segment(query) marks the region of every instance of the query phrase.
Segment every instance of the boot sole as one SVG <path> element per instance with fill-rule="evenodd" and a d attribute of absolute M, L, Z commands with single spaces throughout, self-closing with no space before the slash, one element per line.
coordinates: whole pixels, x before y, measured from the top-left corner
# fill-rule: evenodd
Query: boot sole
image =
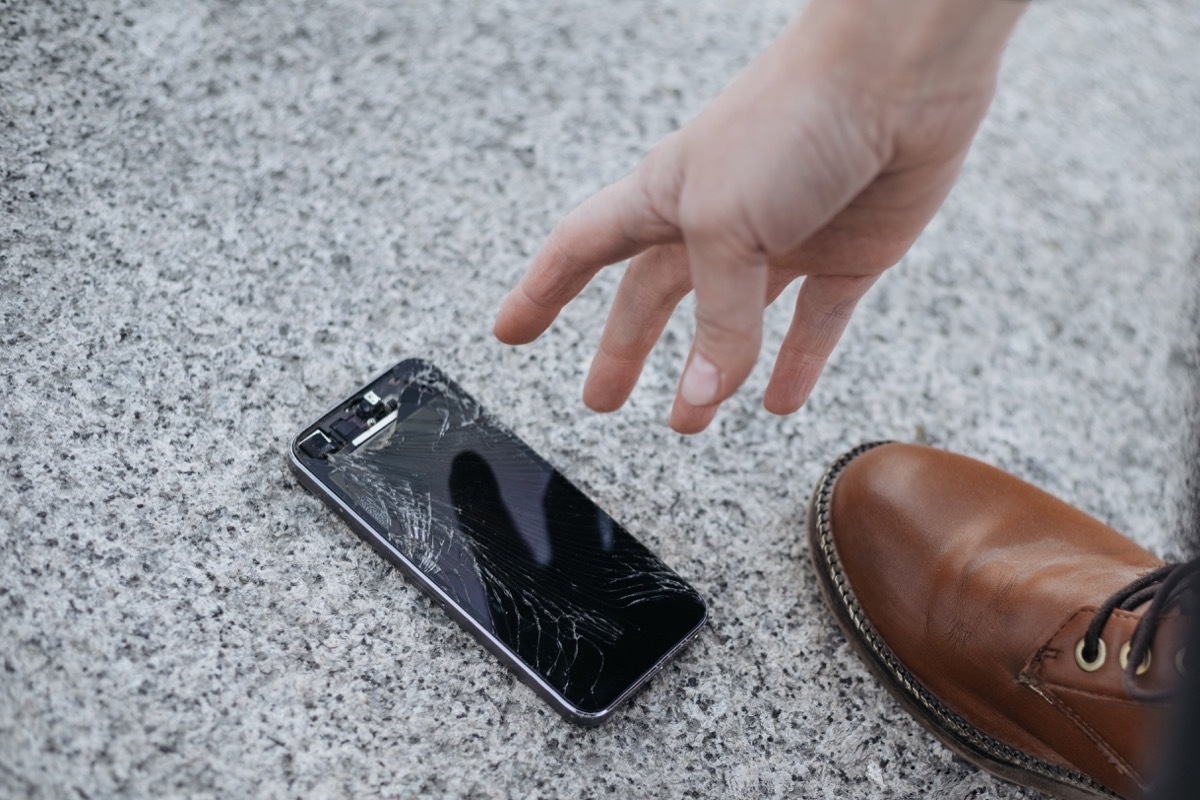
<path fill-rule="evenodd" d="M 1083 773 L 1038 759 L 998 740 L 967 722 L 946 706 L 915 678 L 888 647 L 869 621 L 854 595 L 838 558 L 832 535 L 830 505 L 834 483 L 842 470 L 856 457 L 887 442 L 875 442 L 858 447 L 839 458 L 826 472 L 816 486 L 808 506 L 806 524 L 811 556 L 820 580 L 821 591 L 845 637 L 873 674 L 915 719 L 949 749 L 972 764 L 1002 779 L 1067 800 L 1121 799 L 1119 795 Z"/>

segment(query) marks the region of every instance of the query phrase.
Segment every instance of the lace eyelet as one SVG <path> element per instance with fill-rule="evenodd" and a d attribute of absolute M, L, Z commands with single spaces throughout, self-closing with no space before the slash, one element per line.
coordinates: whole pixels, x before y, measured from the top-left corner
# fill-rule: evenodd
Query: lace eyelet
<path fill-rule="evenodd" d="M 1185 663 L 1185 652 L 1186 648 L 1180 648 L 1176 653 L 1174 661 L 1177 672 L 1182 676 L 1187 676 L 1187 671 Z"/>
<path fill-rule="evenodd" d="M 1087 672 L 1093 672 L 1101 668 L 1105 662 L 1106 658 L 1106 646 L 1103 639 L 1097 639 L 1097 646 L 1098 644 L 1095 660 L 1089 662 L 1084 655 L 1086 637 L 1082 637 L 1078 642 L 1075 648 L 1075 659 L 1079 668 Z"/>
<path fill-rule="evenodd" d="M 1128 669 L 1128 661 L 1132 643 L 1127 641 L 1122 647 L 1119 652 L 1119 662 L 1120 666 L 1123 671 Z M 1151 653 L 1148 649 L 1144 657 L 1136 670 L 1136 675 L 1143 675 L 1149 670 L 1151 663 Z"/>

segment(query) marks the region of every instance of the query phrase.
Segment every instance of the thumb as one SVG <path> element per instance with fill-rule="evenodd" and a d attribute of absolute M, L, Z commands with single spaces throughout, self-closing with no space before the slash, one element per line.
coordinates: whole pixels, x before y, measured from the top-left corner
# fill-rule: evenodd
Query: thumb
<path fill-rule="evenodd" d="M 679 387 L 679 400 L 688 406 L 705 407 L 718 405 L 732 394 L 744 381 L 753 367 L 760 349 L 762 336 L 762 320 L 767 288 L 767 263 L 765 253 L 730 236 L 726 226 L 723 236 L 715 233 L 721 226 L 696 226 L 687 234 L 687 246 L 696 303 L 695 314 L 696 328 L 692 352 Z"/>

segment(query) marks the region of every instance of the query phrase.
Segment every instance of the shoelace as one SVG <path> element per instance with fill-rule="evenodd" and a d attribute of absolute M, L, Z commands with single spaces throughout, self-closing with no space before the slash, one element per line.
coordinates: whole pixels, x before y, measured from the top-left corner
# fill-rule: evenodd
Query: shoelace
<path fill-rule="evenodd" d="M 1149 653 L 1163 613 L 1178 602 L 1186 615 L 1192 613 L 1195 601 L 1197 578 L 1200 573 L 1200 557 L 1190 561 L 1166 565 L 1143 576 L 1114 593 L 1098 609 L 1084 636 L 1083 657 L 1088 661 L 1094 661 L 1098 656 L 1102 630 L 1113 612 L 1118 609 L 1131 611 L 1150 599 L 1149 607 L 1135 626 L 1124 671 L 1124 686 L 1130 697 L 1140 700 L 1160 700 L 1172 695 L 1172 690 L 1153 692 L 1136 685 L 1137 672 Z"/>

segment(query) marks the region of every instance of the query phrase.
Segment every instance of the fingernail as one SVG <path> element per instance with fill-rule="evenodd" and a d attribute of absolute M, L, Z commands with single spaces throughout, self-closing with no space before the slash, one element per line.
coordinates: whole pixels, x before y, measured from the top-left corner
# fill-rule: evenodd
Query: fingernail
<path fill-rule="evenodd" d="M 702 356 L 696 353 L 692 358 L 684 376 L 681 387 L 681 393 L 684 401 L 693 406 L 706 406 L 711 404 L 716 400 L 718 388 L 718 372 L 715 366 Z"/>

